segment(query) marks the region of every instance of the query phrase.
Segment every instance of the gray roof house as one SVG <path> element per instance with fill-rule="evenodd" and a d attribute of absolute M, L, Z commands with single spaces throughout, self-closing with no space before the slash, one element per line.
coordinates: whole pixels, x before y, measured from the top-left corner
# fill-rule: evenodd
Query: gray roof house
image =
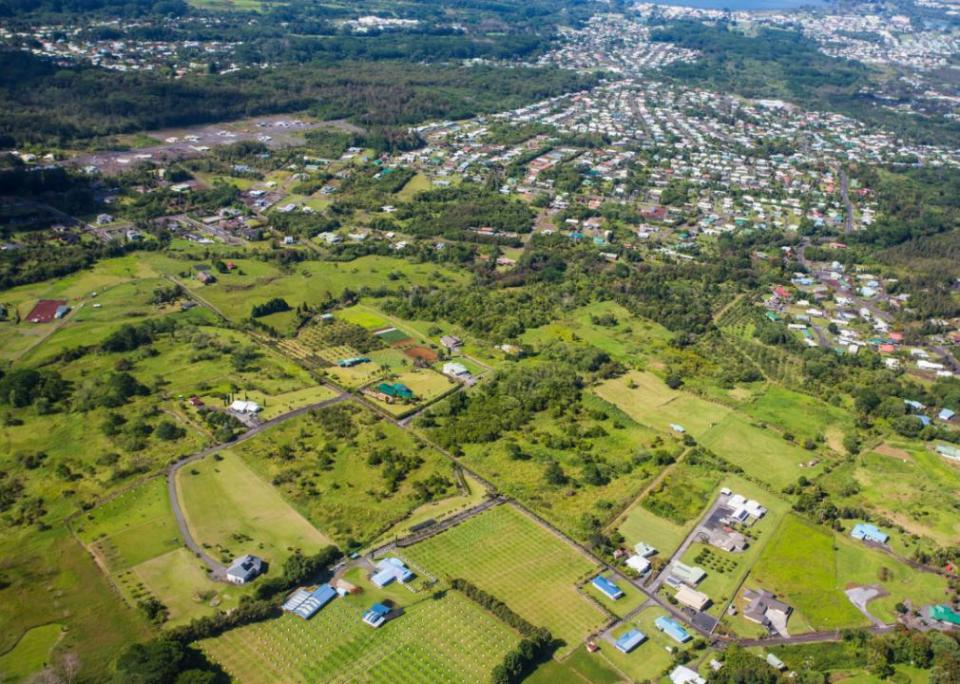
<path fill-rule="evenodd" d="M 263 560 L 256 556 L 248 554 L 234 560 L 234 561 L 228 569 L 226 574 L 226 578 L 229 582 L 240 585 L 244 584 L 254 579 L 264 571 L 264 564 Z"/>

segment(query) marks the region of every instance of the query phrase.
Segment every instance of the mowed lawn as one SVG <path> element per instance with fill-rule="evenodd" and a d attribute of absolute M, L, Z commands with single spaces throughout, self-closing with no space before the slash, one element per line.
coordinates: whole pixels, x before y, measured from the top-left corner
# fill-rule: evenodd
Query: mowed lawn
<path fill-rule="evenodd" d="M 671 431 L 670 424 L 678 424 L 695 437 L 699 438 L 725 418 L 730 412 L 729 408 L 704 400 L 685 392 L 672 390 L 656 376 L 651 373 L 634 371 L 617 378 L 605 381 L 593 390 L 603 399 L 615 405 L 637 422 L 663 432 Z"/>
<path fill-rule="evenodd" d="M 103 505 L 88 512 L 75 527 L 78 537 L 104 560 L 110 570 L 114 572 L 128 568 L 177 548 L 182 544 L 174 517 L 170 506 L 165 478 L 158 477 L 119 495 Z"/>
<path fill-rule="evenodd" d="M 62 625 L 54 623 L 35 627 L 25 632 L 12 650 L 0 656 L 0 681 L 7 682 L 25 681 L 42 670 L 49 662 L 49 657 L 53 648 L 63 635 Z"/>
<path fill-rule="evenodd" d="M 219 462 L 213 455 L 178 471 L 177 486 L 190 530 L 197 542 L 215 549 L 211 555 L 231 558 L 248 553 L 257 553 L 277 568 L 297 548 L 309 554 L 330 543 L 328 538 L 315 528 L 285 501 L 279 492 L 247 466 L 239 456 L 226 451 Z"/>
<path fill-rule="evenodd" d="M 733 414 L 728 416 L 718 425 L 702 436 L 701 443 L 726 460 L 741 467 L 749 474 L 768 483 L 779 490 L 796 481 L 802 474 L 811 479 L 820 474 L 822 470 L 822 457 L 813 451 L 809 451 L 785 440 L 775 433 L 752 425 L 740 415 Z M 812 467 L 800 466 L 817 458 L 821 463 Z"/>
<path fill-rule="evenodd" d="M 464 578 L 502 601 L 531 623 L 548 628 L 554 635 L 567 643 L 561 654 L 573 649 L 590 633 L 607 621 L 604 613 L 577 592 L 575 583 L 594 575 L 598 570 L 597 566 L 563 541 L 509 505 L 502 505 L 421 543 L 404 550 L 404 555 L 441 578 Z"/>
<path fill-rule="evenodd" d="M 519 636 L 502 622 L 473 602 L 454 591 L 447 591 L 440 599 L 427 597 L 403 608 L 403 614 L 378 629 L 371 628 L 361 620 L 364 611 L 374 601 L 363 594 L 337 598 L 308 621 L 290 615 L 228 631 L 219 637 L 199 642 L 199 647 L 211 658 L 221 664 L 234 680 L 243 684 L 366 682 L 389 682 L 393 684 L 445 684 L 451 682 L 487 684 L 492 669 L 519 641 Z"/>
<path fill-rule="evenodd" d="M 846 598 L 844 590 L 852 586 L 876 586 L 888 594 L 870 602 L 867 609 L 876 617 L 890 623 L 895 617 L 894 604 L 908 599 L 917 607 L 944 600 L 946 584 L 945 578 L 915 570 L 903 563 L 878 551 L 788 514 L 766 547 L 747 581 L 750 586 L 757 585 L 779 594 L 783 600 L 792 605 L 810 622 L 814 629 L 828 629 L 863 626 L 869 622 Z"/>

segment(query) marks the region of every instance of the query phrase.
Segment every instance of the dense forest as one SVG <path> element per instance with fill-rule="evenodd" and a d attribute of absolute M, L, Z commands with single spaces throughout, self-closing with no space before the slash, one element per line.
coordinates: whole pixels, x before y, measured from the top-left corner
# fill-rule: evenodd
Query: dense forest
<path fill-rule="evenodd" d="M 558 69 L 509 69 L 485 66 L 414 65 L 396 62 L 348 64 L 337 67 L 312 66 L 277 68 L 266 77 L 262 72 L 240 72 L 213 78 L 198 76 L 175 80 L 148 73 L 116 73 L 90 67 L 63 68 L 23 52 L 0 52 L 0 98 L 6 103 L 0 112 L 0 146 L 28 143 L 67 144 L 96 136 L 210 122 L 265 114 L 308 110 L 323 119 L 349 118 L 362 125 L 410 124 L 433 118 L 459 118 L 515 106 L 586 86 L 593 80 Z"/>

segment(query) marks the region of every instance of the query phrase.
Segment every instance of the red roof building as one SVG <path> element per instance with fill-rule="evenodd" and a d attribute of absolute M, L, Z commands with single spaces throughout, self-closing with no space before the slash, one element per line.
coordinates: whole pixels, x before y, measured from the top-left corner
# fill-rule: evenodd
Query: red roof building
<path fill-rule="evenodd" d="M 46 323 L 54 320 L 60 307 L 66 306 L 66 301 L 62 300 L 40 300 L 34 307 L 28 315 L 26 321 L 33 323 Z"/>

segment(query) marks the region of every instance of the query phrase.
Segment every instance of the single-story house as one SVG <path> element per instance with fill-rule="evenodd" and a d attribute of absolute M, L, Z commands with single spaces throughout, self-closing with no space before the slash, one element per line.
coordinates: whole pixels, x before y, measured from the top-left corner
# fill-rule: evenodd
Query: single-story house
<path fill-rule="evenodd" d="M 377 567 L 378 571 L 371 577 L 371 581 L 377 586 L 381 588 L 388 585 L 394 581 L 405 583 L 414 578 L 415 574 L 409 570 L 403 561 L 394 557 L 389 557 L 383 559 L 377 563 Z"/>
<path fill-rule="evenodd" d="M 469 370 L 462 364 L 454 362 L 448 362 L 443 365 L 442 370 L 443 374 L 456 379 L 470 376 Z"/>
<path fill-rule="evenodd" d="M 673 684 L 706 684 L 706 680 L 692 669 L 683 665 L 679 665 L 670 672 L 670 679 Z"/>
<path fill-rule="evenodd" d="M 396 383 L 382 382 L 374 388 L 367 389 L 365 393 L 374 398 L 390 404 L 397 400 L 406 401 L 413 400 L 415 396 L 412 390 L 402 383 Z"/>
<path fill-rule="evenodd" d="M 772 621 L 776 621 L 780 624 L 785 624 L 792 611 L 792 607 L 776 599 L 772 593 L 764 590 L 753 591 L 749 589 L 744 591 L 744 599 L 748 602 L 743 613 L 743 617 L 751 621 L 768 627 Z"/>
<path fill-rule="evenodd" d="M 453 352 L 459 350 L 463 344 L 461 339 L 455 336 L 449 335 L 441 336 L 441 343 L 448 351 Z"/>
<path fill-rule="evenodd" d="M 657 553 L 657 549 L 648 544 L 644 542 L 639 542 L 634 545 L 634 549 L 637 554 L 645 558 L 647 558 Z"/>
<path fill-rule="evenodd" d="M 342 368 L 349 368 L 360 364 L 369 362 L 371 360 L 369 358 L 362 356 L 354 357 L 343 359 L 337 361 L 337 365 Z"/>
<path fill-rule="evenodd" d="M 851 537 L 858 540 L 884 544 L 888 541 L 889 535 L 881 531 L 874 525 L 867 523 L 860 523 L 855 526 L 851 532 Z"/>
<path fill-rule="evenodd" d="M 675 595 L 675 599 L 681 604 L 693 609 L 697 611 L 701 611 L 709 605 L 711 601 L 710 597 L 705 594 L 685 585 L 681 585 L 678 589 Z"/>
<path fill-rule="evenodd" d="M 675 561 L 670 568 L 670 574 L 688 586 L 695 587 L 699 582 L 703 580 L 707 573 L 701 568 L 694 566 L 689 566 L 679 561 Z"/>
<path fill-rule="evenodd" d="M 632 555 L 626 559 L 626 565 L 641 575 L 647 572 L 651 565 L 649 560 L 639 555 Z"/>
<path fill-rule="evenodd" d="M 957 626 L 960 626 L 960 615 L 949 606 L 944 604 L 933 605 L 929 610 L 930 618 L 933 620 Z"/>
<path fill-rule="evenodd" d="M 259 557 L 248 554 L 234 560 L 234 561 L 228 569 L 226 575 L 227 581 L 235 584 L 242 585 L 253 580 L 264 571 L 264 563 Z"/>
<path fill-rule="evenodd" d="M 378 628 L 386 622 L 390 612 L 390 607 L 380 603 L 375 603 L 372 607 L 365 612 L 362 618 L 363 622 L 375 628 Z"/>
<path fill-rule="evenodd" d="M 255 401 L 241 400 L 236 400 L 231 403 L 230 408 L 232 411 L 243 414 L 248 415 L 256 414 L 262 410 L 260 406 Z"/>
<path fill-rule="evenodd" d="M 691 636 L 683 626 L 675 620 L 665 615 L 657 618 L 654 625 L 661 631 L 675 640 L 680 643 L 684 643 L 690 640 Z"/>
<path fill-rule="evenodd" d="M 602 593 L 612 600 L 616 600 L 623 597 L 624 593 L 616 584 L 602 576 L 598 576 L 592 580 L 591 584 Z"/>
<path fill-rule="evenodd" d="M 942 421 L 947 422 L 951 421 L 956 415 L 955 411 L 948 408 L 943 408 L 938 414 L 938 419 Z"/>
<path fill-rule="evenodd" d="M 616 640 L 615 647 L 625 654 L 629 653 L 646 640 L 646 635 L 638 629 L 632 629 Z"/>

